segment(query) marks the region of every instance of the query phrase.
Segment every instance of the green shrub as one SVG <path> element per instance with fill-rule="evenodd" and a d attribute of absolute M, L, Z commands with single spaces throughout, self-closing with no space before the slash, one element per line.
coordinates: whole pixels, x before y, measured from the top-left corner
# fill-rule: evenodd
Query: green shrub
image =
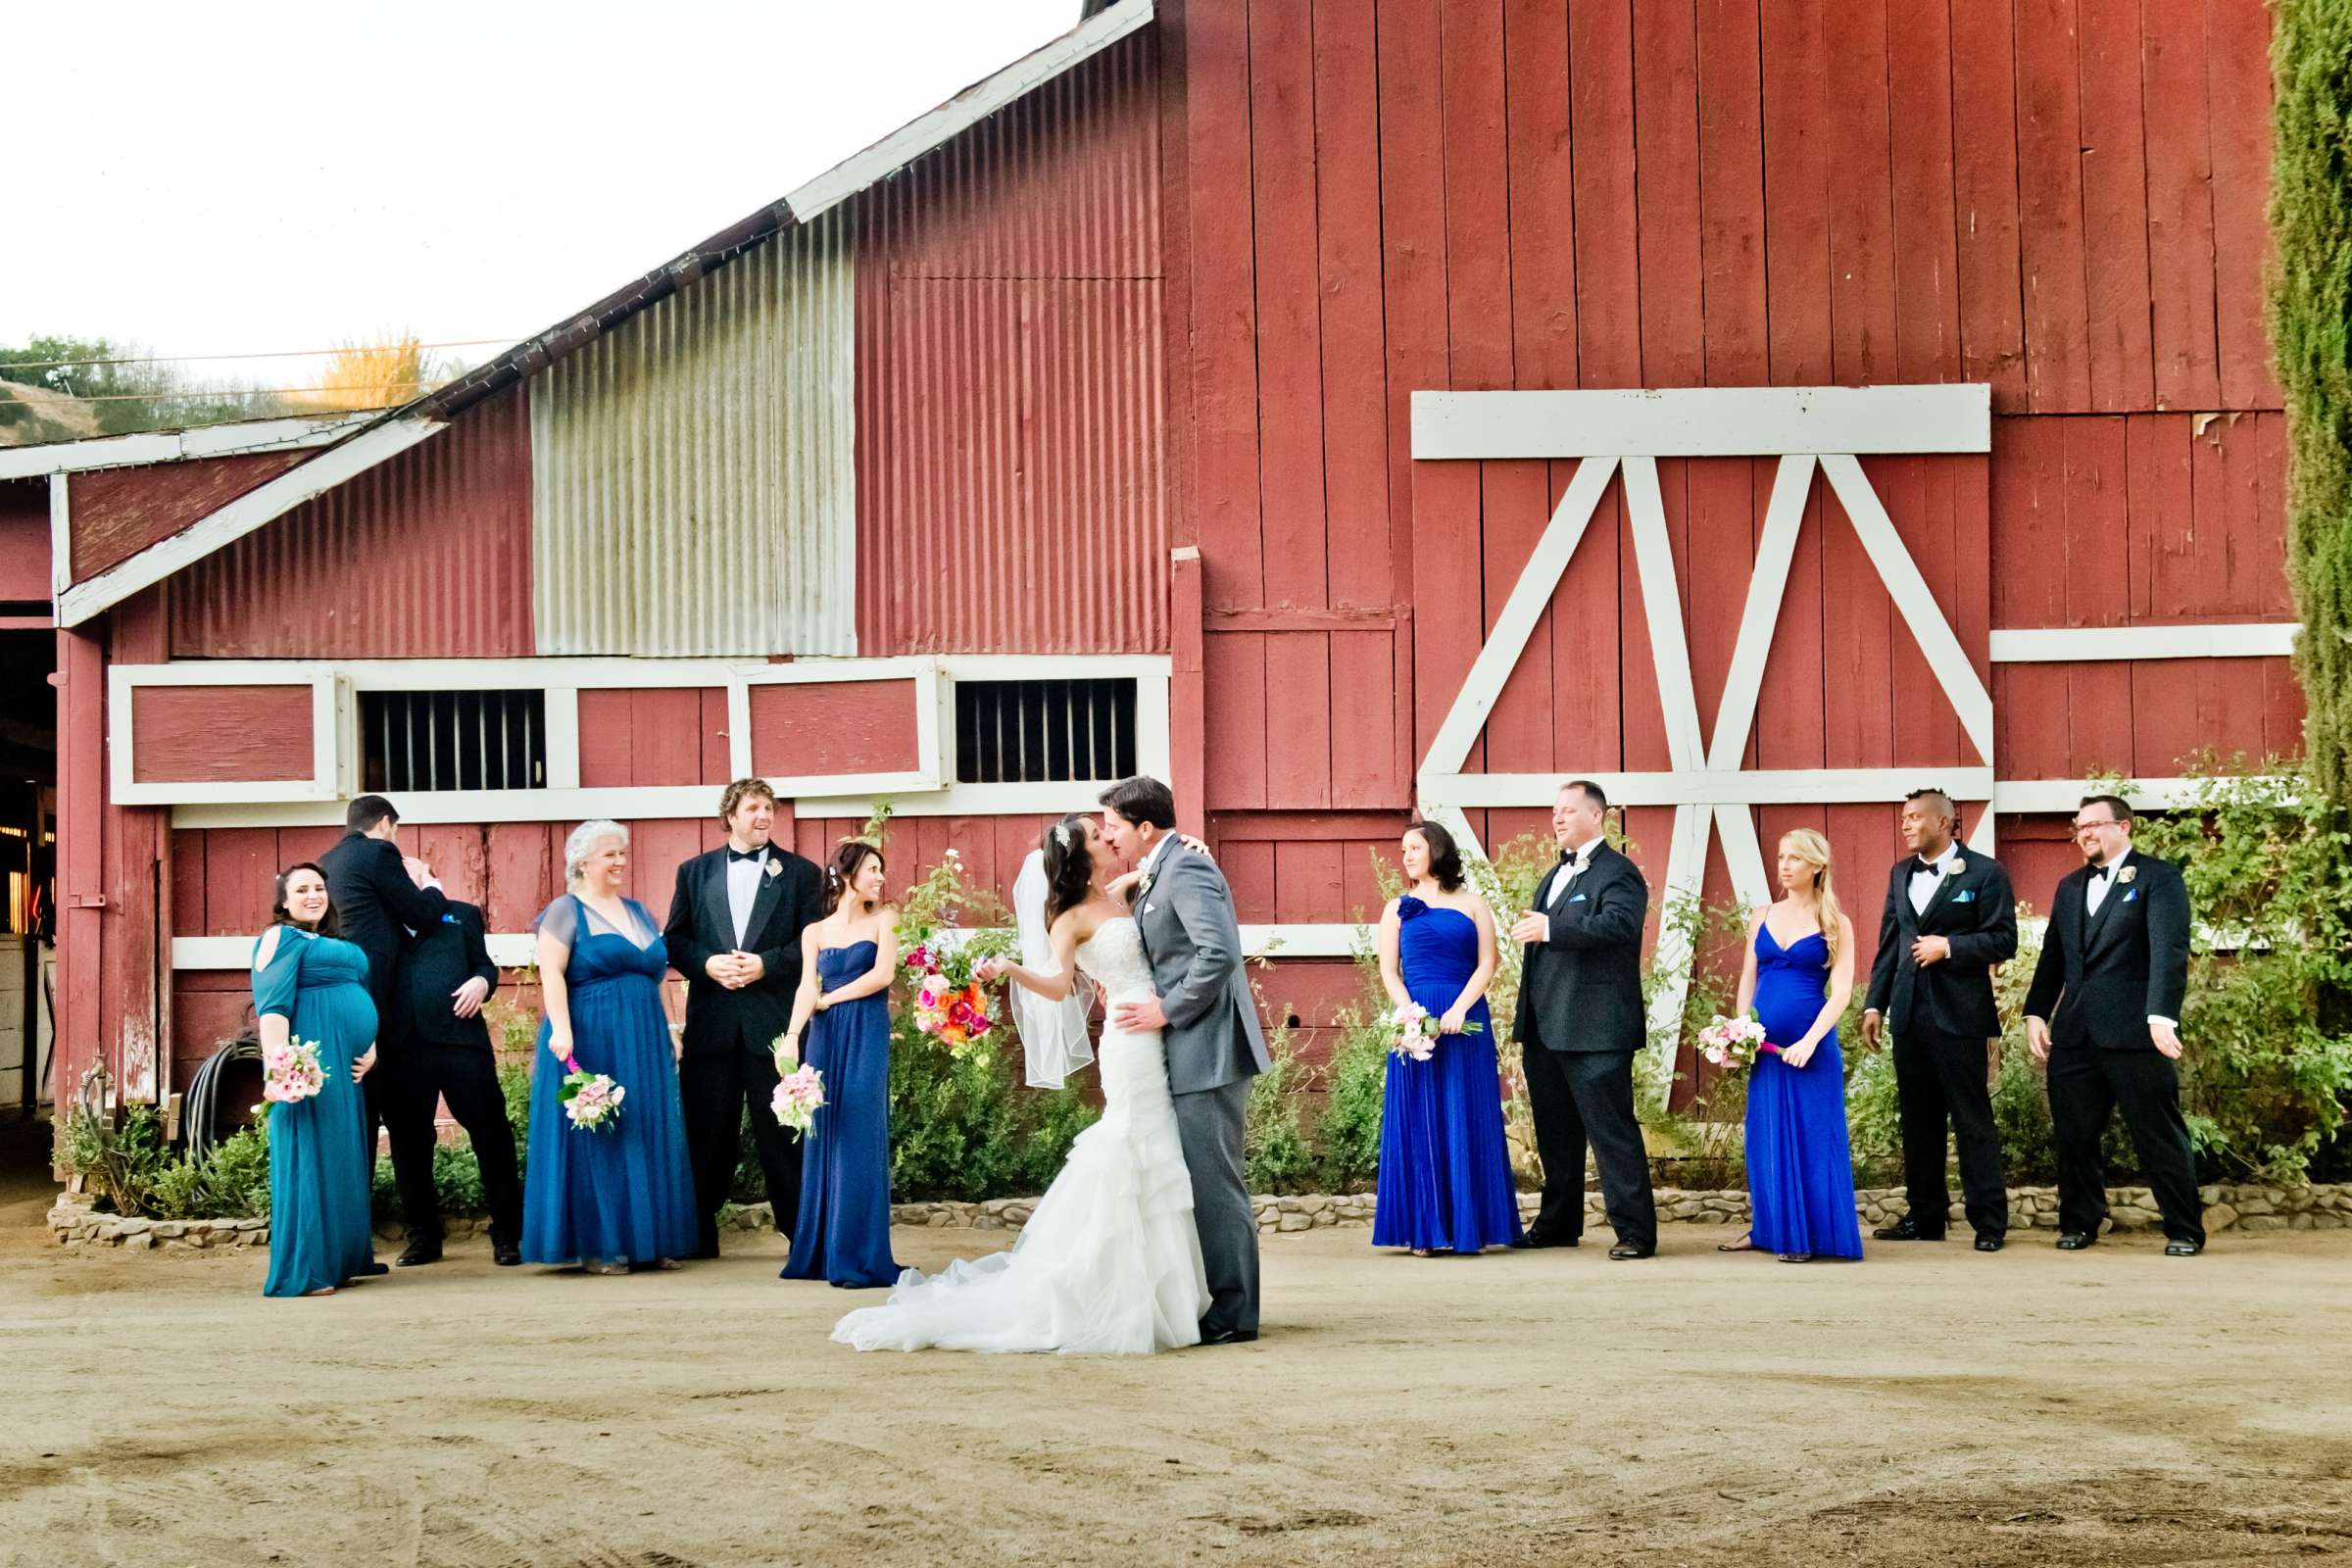
<path fill-rule="evenodd" d="M 1387 1038 L 1373 1005 L 1386 1012 L 1386 993 L 1377 989 L 1377 971 L 1365 1002 L 1346 1007 L 1335 1016 L 1340 1038 L 1324 1070 L 1326 1087 L 1325 1103 L 1314 1130 L 1318 1184 L 1325 1192 L 1348 1193 L 1369 1190 L 1376 1179 L 1390 1053 Z"/>
<path fill-rule="evenodd" d="M 1300 1129 L 1298 1096 L 1291 1086 L 1299 1069 L 1286 1013 L 1285 1018 L 1265 1039 L 1271 1066 L 1250 1081 L 1245 1139 L 1246 1154 L 1245 1182 L 1251 1194 L 1292 1194 L 1305 1190 L 1314 1165 L 1313 1155 Z"/>

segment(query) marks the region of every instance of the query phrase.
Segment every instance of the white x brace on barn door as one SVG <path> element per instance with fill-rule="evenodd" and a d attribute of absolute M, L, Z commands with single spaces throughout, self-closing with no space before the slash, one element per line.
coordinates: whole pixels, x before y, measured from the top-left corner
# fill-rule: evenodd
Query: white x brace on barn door
<path fill-rule="evenodd" d="M 1990 802 L 1994 776 L 1991 698 L 1858 462 L 1859 456 L 1989 452 L 1989 387 L 1975 384 L 1854 388 L 1723 388 L 1648 390 L 1415 392 L 1411 406 L 1414 460 L 1583 460 L 1430 746 L 1416 781 L 1422 809 L 1484 854 L 1466 808 L 1548 807 L 1559 781 L 1554 775 L 1470 774 L 1461 770 L 1614 475 L 1621 473 L 1671 763 L 1668 773 L 1593 773 L 1616 804 L 1673 806 L 1664 902 L 1698 898 L 1711 837 L 1720 830 L 1735 890 L 1744 902 L 1770 898 L 1752 808 L 1759 804 L 1897 801 L 1917 780 L 1907 769 L 1751 769 L 1741 766 L 1815 468 L 1830 485 L 1979 757 L 1980 767 L 1943 771 L 1958 798 Z M 1658 458 L 1759 457 L 1780 458 L 1714 732 L 1703 734 L 1656 464 Z M 1652 1001 L 1650 1038 L 1667 1042 L 1656 1071 L 1669 1078 L 1674 1066 L 1673 1029 L 1688 992 L 1694 955 L 1668 931 L 1653 961 L 1668 978 Z M 1993 815 L 1988 804 L 1971 837 L 1972 848 L 1990 852 Z"/>

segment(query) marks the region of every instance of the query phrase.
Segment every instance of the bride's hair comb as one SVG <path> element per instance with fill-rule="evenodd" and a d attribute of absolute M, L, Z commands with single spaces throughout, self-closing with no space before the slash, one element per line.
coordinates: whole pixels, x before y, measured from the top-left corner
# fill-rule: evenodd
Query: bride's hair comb
<path fill-rule="evenodd" d="M 1070 849 L 1074 839 L 1074 834 L 1071 824 L 1066 820 L 1054 826 L 1054 837 L 1056 845 L 1064 850 Z"/>

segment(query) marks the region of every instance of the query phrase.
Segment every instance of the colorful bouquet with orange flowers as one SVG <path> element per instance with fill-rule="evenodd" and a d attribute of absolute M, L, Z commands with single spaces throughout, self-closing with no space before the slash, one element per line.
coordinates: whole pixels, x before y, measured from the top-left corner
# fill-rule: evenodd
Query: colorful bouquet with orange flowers
<path fill-rule="evenodd" d="M 994 1027 L 987 991 L 970 973 L 971 960 L 936 943 L 923 943 L 910 950 L 905 963 L 915 983 L 913 1013 L 917 1029 L 938 1039 L 959 1056 L 982 1042 Z"/>

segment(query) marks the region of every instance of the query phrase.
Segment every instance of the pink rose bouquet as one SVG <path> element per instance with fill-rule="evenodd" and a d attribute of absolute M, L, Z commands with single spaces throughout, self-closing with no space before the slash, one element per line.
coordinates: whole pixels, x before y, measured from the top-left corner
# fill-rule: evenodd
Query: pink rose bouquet
<path fill-rule="evenodd" d="M 819 1070 L 806 1063 L 794 1062 L 790 1070 L 782 1073 L 771 1100 L 771 1111 L 780 1125 L 798 1137 L 807 1134 L 813 1123 L 815 1111 L 826 1102 Z"/>
<path fill-rule="evenodd" d="M 1766 1044 L 1764 1027 L 1753 1016 L 1730 1020 L 1717 1014 L 1710 1024 L 1697 1033 L 1699 1054 L 1709 1063 L 1720 1068 L 1743 1069 L 1751 1065 L 1760 1053 L 1777 1049 Z"/>
<path fill-rule="evenodd" d="M 319 1095 L 326 1078 L 318 1056 L 319 1042 L 290 1037 L 284 1046 L 265 1049 L 265 1102 L 292 1104 Z"/>
<path fill-rule="evenodd" d="M 566 1074 L 560 1088 L 560 1104 L 574 1130 L 593 1132 L 611 1130 L 617 1122 L 626 1091 L 607 1074 L 592 1074 L 580 1068 L 575 1059 L 567 1058 L 564 1063 Z"/>

